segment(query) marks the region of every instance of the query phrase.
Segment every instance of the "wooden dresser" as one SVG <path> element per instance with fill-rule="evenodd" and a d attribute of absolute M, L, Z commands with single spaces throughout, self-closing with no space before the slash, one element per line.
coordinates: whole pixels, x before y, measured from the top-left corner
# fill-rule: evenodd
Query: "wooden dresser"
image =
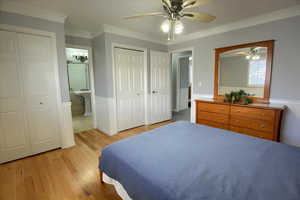
<path fill-rule="evenodd" d="M 223 101 L 213 100 L 196 100 L 196 123 L 224 129 L 239 133 L 253 136 L 274 141 L 280 141 L 280 128 L 283 112 L 286 106 L 277 106 L 269 104 L 259 104 L 241 105 L 224 103 Z"/>

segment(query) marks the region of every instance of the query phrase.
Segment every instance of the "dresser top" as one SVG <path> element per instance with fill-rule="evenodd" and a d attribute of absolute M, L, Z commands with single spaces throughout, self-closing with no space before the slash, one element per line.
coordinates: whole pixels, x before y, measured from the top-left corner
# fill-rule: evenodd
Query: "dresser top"
<path fill-rule="evenodd" d="M 254 103 L 246 105 L 238 104 L 232 104 L 224 102 L 223 100 L 211 98 L 198 98 L 194 100 L 197 101 L 202 101 L 212 103 L 223 104 L 227 105 L 231 105 L 245 107 L 254 107 L 258 108 L 273 109 L 278 109 L 283 110 L 287 108 L 287 106 L 282 104 L 271 103 L 267 104 L 258 103 Z"/>

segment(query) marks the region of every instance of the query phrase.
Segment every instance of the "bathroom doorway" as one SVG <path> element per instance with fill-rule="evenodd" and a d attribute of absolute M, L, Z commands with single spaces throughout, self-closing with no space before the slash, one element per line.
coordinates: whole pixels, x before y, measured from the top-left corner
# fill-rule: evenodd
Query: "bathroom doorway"
<path fill-rule="evenodd" d="M 74 133 L 78 133 L 83 131 L 90 130 L 96 128 L 95 109 L 95 104 L 94 83 L 93 76 L 92 55 L 91 48 L 87 47 L 69 46 L 69 44 L 66 48 L 67 65 L 69 86 L 69 91 L 71 103 L 71 107 L 73 124 L 73 129 Z"/>
<path fill-rule="evenodd" d="M 172 114 L 173 120 L 178 121 L 191 121 L 191 102 L 192 90 L 193 68 L 193 49 L 185 49 L 187 50 L 182 50 L 171 52 L 171 58 L 172 80 L 172 107 L 173 111 Z"/>

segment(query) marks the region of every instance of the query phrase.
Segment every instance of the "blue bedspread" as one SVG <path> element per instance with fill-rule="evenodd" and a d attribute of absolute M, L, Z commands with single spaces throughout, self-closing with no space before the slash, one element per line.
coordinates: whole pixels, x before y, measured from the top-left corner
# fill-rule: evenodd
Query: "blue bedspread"
<path fill-rule="evenodd" d="M 300 148 L 289 146 L 223 130 L 185 122 L 176 122 L 160 128 L 114 143 L 103 150 L 99 166 L 103 172 L 123 185 L 130 197 L 134 200 L 300 200 Z"/>

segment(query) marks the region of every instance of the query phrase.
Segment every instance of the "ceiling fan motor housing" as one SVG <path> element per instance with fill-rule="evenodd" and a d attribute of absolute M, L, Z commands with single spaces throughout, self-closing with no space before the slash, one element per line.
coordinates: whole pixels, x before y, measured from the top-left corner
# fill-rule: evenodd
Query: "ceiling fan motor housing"
<path fill-rule="evenodd" d="M 172 7 L 171 8 L 174 12 L 179 13 L 181 10 L 182 12 L 183 7 L 182 9 L 183 0 L 171 0 L 171 3 Z"/>

